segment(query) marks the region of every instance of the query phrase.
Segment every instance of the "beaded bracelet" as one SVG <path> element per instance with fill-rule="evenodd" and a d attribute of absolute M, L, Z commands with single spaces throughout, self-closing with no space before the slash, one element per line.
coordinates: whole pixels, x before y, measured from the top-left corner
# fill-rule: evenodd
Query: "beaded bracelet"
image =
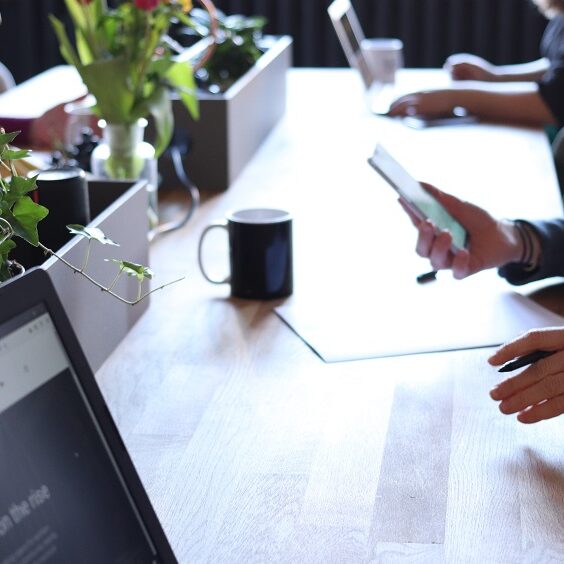
<path fill-rule="evenodd" d="M 521 220 L 514 220 L 514 224 L 521 240 L 523 249 L 519 263 L 523 265 L 524 269 L 530 271 L 535 269 L 538 265 L 538 257 L 535 252 L 535 247 L 532 234 L 531 229 L 527 223 Z"/>

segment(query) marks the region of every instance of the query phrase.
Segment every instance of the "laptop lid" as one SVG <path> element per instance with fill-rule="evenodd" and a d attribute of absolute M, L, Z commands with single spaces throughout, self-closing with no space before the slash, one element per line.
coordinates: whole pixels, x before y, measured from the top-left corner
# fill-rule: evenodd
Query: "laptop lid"
<path fill-rule="evenodd" d="M 109 412 L 47 273 L 39 268 L 0 286 L 0 439 L 0 561 L 14 563 L 27 562 L 158 563 L 176 560 Z"/>
<path fill-rule="evenodd" d="M 351 67 L 356 68 L 359 72 L 366 89 L 370 88 L 374 81 L 374 78 L 361 47 L 362 42 L 365 38 L 364 34 L 355 11 L 349 0 L 334 0 L 327 9 L 328 13 L 346 57 Z"/>

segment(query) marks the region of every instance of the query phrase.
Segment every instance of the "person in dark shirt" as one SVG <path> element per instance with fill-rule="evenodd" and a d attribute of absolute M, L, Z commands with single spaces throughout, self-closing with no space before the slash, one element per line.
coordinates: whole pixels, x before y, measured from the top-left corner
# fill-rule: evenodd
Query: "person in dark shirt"
<path fill-rule="evenodd" d="M 561 128 L 564 124 L 564 0 L 534 0 L 541 11 L 549 20 L 540 45 L 542 58 L 536 61 L 516 65 L 496 66 L 477 56 L 468 54 L 457 54 L 448 58 L 445 64 L 455 82 L 450 88 L 416 92 L 405 95 L 393 102 L 389 112 L 389 116 L 419 115 L 433 117 L 448 115 L 457 107 L 465 108 L 469 113 L 483 120 L 527 124 L 539 126 L 552 125 Z"/>
<path fill-rule="evenodd" d="M 523 284 L 545 278 L 564 275 L 564 218 L 558 218 L 541 221 L 533 221 L 498 219 L 474 204 L 463 201 L 428 184 L 423 185 L 468 232 L 470 244 L 468 249 L 460 249 L 453 253 L 451 246 L 452 238 L 448 231 L 439 231 L 429 220 L 421 221 L 414 215 L 405 201 L 399 200 L 418 231 L 416 250 L 420 256 L 429 258 L 434 270 L 450 269 L 455 278 L 461 279 L 486 269 L 497 268 L 499 274 L 513 284 Z M 533 329 L 504 345 L 489 358 L 490 365 L 497 366 L 537 350 L 550 351 L 556 353 L 531 365 L 516 376 L 502 382 L 490 392 L 492 399 L 500 402 L 499 407 L 503 414 L 518 413 L 518 420 L 524 423 L 532 423 L 564 414 L 564 328 Z"/>

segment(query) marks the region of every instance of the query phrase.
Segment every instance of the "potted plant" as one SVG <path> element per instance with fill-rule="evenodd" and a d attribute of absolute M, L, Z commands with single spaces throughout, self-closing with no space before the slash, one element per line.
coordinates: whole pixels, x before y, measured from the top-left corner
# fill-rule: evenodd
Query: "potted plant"
<path fill-rule="evenodd" d="M 20 176 L 16 169 L 14 162 L 29 156 L 30 151 L 12 148 L 11 144 L 17 136 L 19 132 L 6 132 L 0 128 L 0 167 L 6 174 L 0 175 L 0 283 L 24 271 L 24 267 L 10 258 L 10 253 L 15 249 L 17 240 L 41 249 L 46 257 L 54 256 L 71 270 L 85 278 L 93 285 L 124 303 L 134 305 L 142 301 L 153 292 L 168 285 L 166 284 L 148 291 L 143 291 L 143 283 L 153 277 L 152 271 L 146 266 L 122 259 L 107 259 L 116 264 L 118 270 L 112 280 L 105 285 L 88 274 L 88 268 L 91 246 L 96 244 L 120 246 L 109 238 L 98 228 L 79 225 L 71 225 L 67 226 L 71 234 L 85 238 L 88 242 L 81 266 L 76 266 L 41 242 L 37 225 L 49 214 L 48 209 L 34 201 L 31 195 L 37 188 L 36 176 Z M 132 300 L 120 296 L 113 290 L 122 275 L 133 276 L 138 280 L 138 290 L 136 298 Z"/>
<path fill-rule="evenodd" d="M 158 216 L 157 203 L 157 159 L 171 142 L 174 120 L 170 95 L 173 90 L 192 118 L 198 119 L 198 107 L 191 61 L 176 59 L 167 39 L 167 33 L 173 20 L 188 26 L 192 24 L 188 14 L 192 8 L 192 0 L 121 0 L 114 9 L 107 6 L 106 0 L 64 0 L 74 26 L 75 47 L 69 37 L 62 22 L 51 15 L 51 21 L 59 42 L 61 53 L 65 61 L 76 68 L 89 92 L 96 100 L 92 111 L 104 121 L 103 138 L 92 154 L 91 168 L 95 176 L 117 179 L 146 179 L 149 193 L 150 216 L 154 227 Z M 143 138 L 148 116 L 152 118 L 155 128 L 155 135 L 151 146 Z M 202 0 L 205 5 L 211 4 L 210 0 Z"/>
<path fill-rule="evenodd" d="M 65 60 L 76 68 L 88 89 L 96 101 L 93 111 L 109 125 L 134 129 L 139 119 L 150 115 L 155 119 L 156 133 L 155 150 L 158 157 L 170 142 L 173 126 L 173 119 L 169 93 L 170 88 L 174 89 L 191 115 L 196 117 L 198 112 L 192 68 L 189 61 L 178 62 L 164 39 L 172 18 L 177 19 L 189 26 L 190 22 L 186 14 L 192 9 L 191 0 L 125 0 L 115 8 L 108 8 L 105 0 L 64 0 L 74 25 L 76 50 L 68 37 L 62 22 L 51 15 L 51 21 L 59 41 L 61 53 Z M 123 178 L 134 178 L 133 172 L 134 162 L 120 161 L 119 154 L 108 165 L 108 172 Z"/>
<path fill-rule="evenodd" d="M 212 36 L 212 26 L 215 25 L 214 38 L 215 46 L 213 51 L 207 59 L 195 73 L 196 82 L 199 89 L 214 94 L 223 93 L 248 71 L 249 71 L 265 51 L 264 46 L 260 44 L 263 36 L 263 29 L 267 22 L 266 18 L 259 16 L 246 17 L 238 14 L 228 15 L 217 9 L 215 13 L 215 22 L 207 11 L 195 8 L 191 13 L 192 27 L 183 27 L 183 33 L 189 36 L 194 34 L 202 39 Z"/>
<path fill-rule="evenodd" d="M 212 38 L 209 33 L 211 23 L 210 16 L 204 11 L 195 8 L 191 13 L 192 26 L 174 30 L 178 60 L 199 60 L 203 52 L 205 60 L 195 72 L 198 93 L 199 119 L 195 120 L 182 110 L 181 99 L 173 99 L 176 129 L 175 135 L 183 152 L 182 161 L 192 180 L 203 190 L 216 192 L 226 190 L 237 177 L 271 130 L 284 114 L 286 103 L 286 74 L 291 64 L 292 39 L 287 36 L 269 36 L 262 33 L 266 20 L 261 16 L 226 15 L 219 11 L 215 12 L 216 30 Z M 178 184 L 172 159 L 160 159 L 159 164 L 163 187 Z M 207 50 L 212 42 L 214 47 L 210 56 Z"/>

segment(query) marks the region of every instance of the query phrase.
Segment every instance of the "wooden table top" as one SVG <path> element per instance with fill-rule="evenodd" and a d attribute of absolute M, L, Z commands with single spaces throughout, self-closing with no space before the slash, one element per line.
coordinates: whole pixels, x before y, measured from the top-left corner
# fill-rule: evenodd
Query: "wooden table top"
<path fill-rule="evenodd" d="M 325 285 L 343 288 L 332 298 L 343 301 L 359 285 L 390 293 L 406 323 L 414 312 L 401 312 L 401 296 L 379 283 L 397 267 L 400 272 L 425 271 L 426 263 L 414 256 L 415 233 L 390 191 L 365 163 L 376 141 L 383 141 L 417 176 L 485 206 L 495 214 L 510 217 L 541 217 L 563 213 L 547 141 L 541 131 L 486 124 L 415 131 L 393 120 L 367 114 L 359 78 L 348 70 L 306 70 L 289 72 L 287 114 L 234 185 L 223 194 L 206 197 L 198 213 L 186 227 L 152 242 L 151 263 L 160 283 L 186 273 L 188 279 L 154 295 L 149 309 L 96 375 L 99 384 L 180 562 L 397 562 L 551 562 L 564 560 L 564 417 L 527 427 L 500 413 L 488 394 L 499 374 L 485 363 L 492 348 L 325 364 L 271 310 L 280 303 L 230 299 L 228 289 L 205 282 L 197 267 L 197 239 L 206 224 L 234 208 L 263 206 L 287 208 L 294 214 L 295 293 Z M 225 242 L 219 239 L 208 244 L 209 263 L 219 271 L 226 268 Z"/>

